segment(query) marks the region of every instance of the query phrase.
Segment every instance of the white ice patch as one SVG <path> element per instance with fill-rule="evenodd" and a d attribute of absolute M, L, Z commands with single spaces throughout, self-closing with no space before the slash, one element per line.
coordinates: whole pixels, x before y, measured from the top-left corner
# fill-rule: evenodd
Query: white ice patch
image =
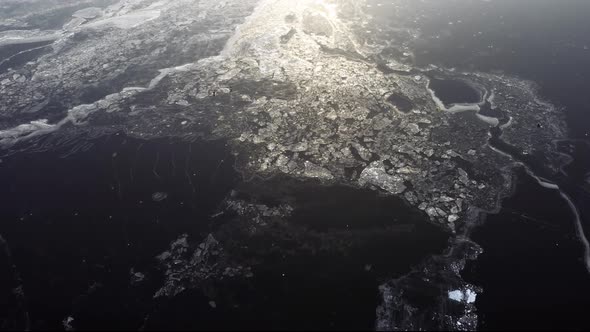
<path fill-rule="evenodd" d="M 155 19 L 159 17 L 162 11 L 158 10 L 143 10 L 119 16 L 98 20 L 86 25 L 88 27 L 101 27 L 107 25 L 111 25 L 121 29 L 127 29 L 134 28 L 145 23 Z"/>
<path fill-rule="evenodd" d="M 455 104 L 449 108 L 445 108 L 445 110 L 452 113 L 456 113 L 468 111 L 472 111 L 479 112 L 481 108 L 478 104 Z"/>
<path fill-rule="evenodd" d="M 44 132 L 53 130 L 57 125 L 48 124 L 48 122 L 45 118 L 40 120 L 32 121 L 27 124 L 22 124 L 16 127 L 9 129 L 0 131 L 0 143 L 5 143 L 6 141 L 10 141 L 20 139 L 18 138 L 29 136 L 41 131 Z"/>
<path fill-rule="evenodd" d="M 448 295 L 450 299 L 455 300 L 453 301 L 461 302 L 463 299 L 463 292 L 460 290 L 456 290 L 452 291 L 449 291 Z"/>
<path fill-rule="evenodd" d="M 493 127 L 497 127 L 499 124 L 499 120 L 496 118 L 485 116 L 480 114 L 476 114 L 479 119 Z"/>
<path fill-rule="evenodd" d="M 72 16 L 76 18 L 81 18 L 86 20 L 95 18 L 102 15 L 103 13 L 102 9 L 97 7 L 91 7 L 83 9 L 82 9 L 74 13 Z"/>
<path fill-rule="evenodd" d="M 53 41 L 59 38 L 61 34 L 54 31 L 41 31 L 35 30 L 31 31 L 25 30 L 10 30 L 12 31 L 0 32 L 0 46 L 10 45 L 17 44 L 24 44 L 40 42 L 48 42 Z"/>
<path fill-rule="evenodd" d="M 457 290 L 449 291 L 448 294 L 449 299 L 459 302 L 473 303 L 476 301 L 477 293 L 470 289 L 467 289 L 463 290 Z"/>

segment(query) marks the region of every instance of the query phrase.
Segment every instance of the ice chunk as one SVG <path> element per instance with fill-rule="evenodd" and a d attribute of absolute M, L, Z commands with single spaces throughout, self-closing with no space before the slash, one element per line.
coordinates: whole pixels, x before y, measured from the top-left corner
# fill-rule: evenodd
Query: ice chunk
<path fill-rule="evenodd" d="M 398 194 L 403 193 L 406 189 L 403 179 L 399 176 L 395 175 L 389 175 L 382 167 L 378 167 L 376 163 L 372 163 L 372 164 L 363 170 L 359 179 L 359 184 L 362 186 L 369 184 L 380 188 L 390 193 L 394 194 Z"/>
<path fill-rule="evenodd" d="M 120 29 L 131 29 L 157 18 L 160 16 L 161 12 L 160 10 L 139 10 L 141 11 L 130 12 L 132 13 L 107 18 L 92 22 L 85 26 L 94 28 L 99 27 L 111 25 Z"/>
<path fill-rule="evenodd" d="M 470 289 L 467 289 L 463 290 L 457 290 L 449 291 L 448 294 L 449 299 L 459 302 L 473 303 L 476 301 L 477 293 Z"/>
<path fill-rule="evenodd" d="M 463 292 L 460 290 L 453 290 L 455 291 L 450 291 L 448 294 L 449 298 L 455 301 L 460 302 L 463 300 Z"/>
<path fill-rule="evenodd" d="M 72 15 L 73 17 L 85 19 L 93 19 L 103 14 L 102 9 L 97 7 L 91 7 L 83 9 L 82 9 L 76 12 Z"/>
<path fill-rule="evenodd" d="M 324 168 L 312 163 L 308 161 L 306 161 L 304 165 L 305 167 L 305 176 L 312 178 L 324 179 L 325 180 L 330 180 L 334 178 L 330 171 Z"/>

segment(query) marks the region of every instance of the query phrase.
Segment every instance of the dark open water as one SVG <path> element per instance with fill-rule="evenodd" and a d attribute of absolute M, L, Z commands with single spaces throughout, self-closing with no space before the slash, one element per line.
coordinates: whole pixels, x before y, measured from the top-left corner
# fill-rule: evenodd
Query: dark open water
<path fill-rule="evenodd" d="M 7 242 L 18 275 L 3 274 L 2 292 L 7 300 L 0 316 L 0 329 L 24 328 L 23 312 L 28 311 L 32 329 L 62 329 L 62 319 L 71 315 L 76 318 L 78 328 L 87 329 L 117 328 L 136 329 L 140 326 L 156 288 L 160 282 L 153 273 L 155 257 L 166 249 L 170 241 L 185 232 L 198 238 L 209 228 L 205 221 L 239 179 L 233 169 L 233 159 L 222 141 L 190 143 L 164 139 L 146 142 L 129 138 L 122 134 L 114 133 L 100 138 L 79 137 L 76 144 L 67 144 L 45 152 L 28 151 L 3 158 L 0 174 L 2 235 Z M 130 287 L 131 268 L 149 275 L 147 282 L 137 287 Z M 24 291 L 24 302 L 11 295 L 12 288 L 22 284 Z M 32 143 L 38 147 L 49 143 L 55 137 L 48 136 Z M 156 202 L 151 195 L 158 192 L 166 193 L 168 198 Z M 6 269 L 6 256 L 1 254 L 2 272 Z"/>

